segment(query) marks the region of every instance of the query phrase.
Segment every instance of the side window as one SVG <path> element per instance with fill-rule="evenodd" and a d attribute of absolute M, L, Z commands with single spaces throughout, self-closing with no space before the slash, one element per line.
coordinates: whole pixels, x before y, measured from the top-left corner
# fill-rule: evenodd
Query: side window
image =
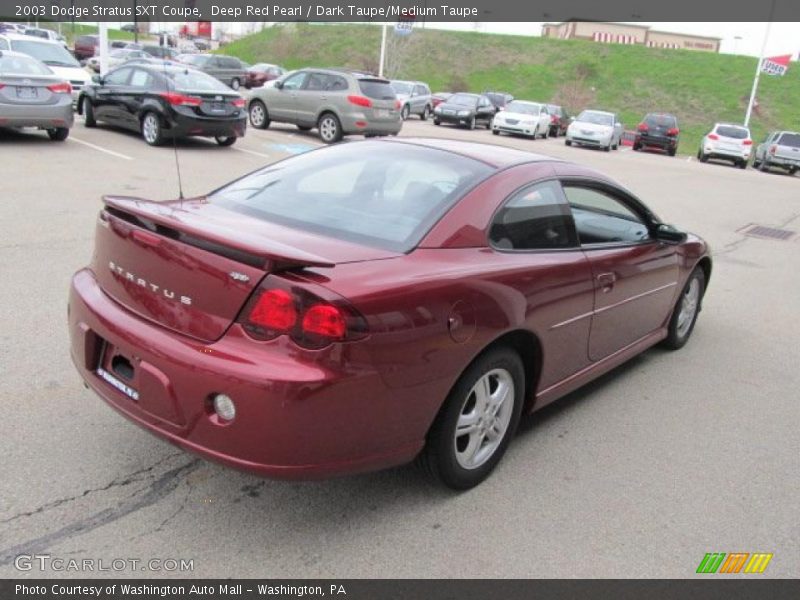
<path fill-rule="evenodd" d="M 304 89 L 308 91 L 320 91 L 326 89 L 327 77 L 325 74 L 317 73 L 310 73 L 308 76 L 306 85 Z"/>
<path fill-rule="evenodd" d="M 104 85 L 127 85 L 129 77 L 131 73 L 132 69 L 128 68 L 123 68 L 110 72 L 104 79 Z"/>
<path fill-rule="evenodd" d="M 498 249 L 520 250 L 549 249 L 559 249 L 577 247 L 577 242 L 573 220 L 558 182 L 548 181 L 527 187 L 513 195 L 497 213 L 490 228 L 489 235 L 491 245 Z"/>
<path fill-rule="evenodd" d="M 580 244 L 634 243 L 649 240 L 650 236 L 647 226 L 640 216 L 630 209 L 619 199 L 607 192 L 592 188 L 566 184 L 564 188 L 572 213 Z"/>
<path fill-rule="evenodd" d="M 0 50 L 9 50 L 9 42 L 4 39 L 0 39 Z"/>
<path fill-rule="evenodd" d="M 283 83 L 283 90 L 296 90 L 302 87 L 305 81 L 307 76 L 307 72 L 302 72 L 293 75 L 286 79 Z"/>
<path fill-rule="evenodd" d="M 348 84 L 345 78 L 338 76 L 329 76 L 328 89 L 332 91 L 342 91 L 348 89 Z"/>
<path fill-rule="evenodd" d="M 418 95 L 425 95 L 426 93 L 425 88 L 421 85 L 416 85 L 414 89 L 415 94 Z"/>
<path fill-rule="evenodd" d="M 133 73 L 130 83 L 132 87 L 148 88 L 152 87 L 153 81 L 153 77 L 147 72 L 139 69 L 135 69 Z"/>

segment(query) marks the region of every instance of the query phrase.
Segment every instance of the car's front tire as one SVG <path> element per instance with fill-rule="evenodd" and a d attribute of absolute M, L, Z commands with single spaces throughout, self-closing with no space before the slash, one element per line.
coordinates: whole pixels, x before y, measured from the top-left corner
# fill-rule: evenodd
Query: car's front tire
<path fill-rule="evenodd" d="M 462 375 L 453 388 L 429 431 L 426 445 L 419 458 L 420 463 L 434 478 L 452 489 L 465 490 L 478 485 L 488 477 L 501 459 L 516 430 L 522 410 L 524 399 L 525 377 L 523 364 L 518 354 L 509 348 L 499 347 L 488 351 L 475 360 Z"/>
<path fill-rule="evenodd" d="M 667 348 L 675 350 L 684 346 L 687 342 L 693 331 L 700 310 L 705 288 L 705 271 L 699 266 L 694 269 L 682 291 L 674 309 L 668 328 L 668 335 L 662 344 Z"/>
<path fill-rule="evenodd" d="M 236 136 L 215 136 L 215 140 L 219 146 L 225 147 L 232 146 L 236 142 L 237 138 Z"/>
<path fill-rule="evenodd" d="M 250 123 L 255 129 L 265 129 L 269 127 L 270 122 L 268 110 L 263 102 L 259 100 L 253 100 L 251 103 L 248 111 Z"/>
<path fill-rule="evenodd" d="M 572 141 L 568 139 L 565 139 L 565 144 L 566 146 L 570 146 L 572 145 Z"/>
<path fill-rule="evenodd" d="M 81 112 L 83 116 L 84 120 L 84 126 L 88 128 L 93 128 L 97 125 L 94 111 L 93 106 L 91 102 L 88 97 L 84 96 L 81 101 Z"/>
<path fill-rule="evenodd" d="M 473 116 L 468 122 L 466 127 L 470 130 L 474 130 L 476 127 L 476 118 Z"/>
<path fill-rule="evenodd" d="M 241 86 L 241 81 L 237 78 L 233 78 L 231 82 L 231 86 L 230 87 L 234 90 L 239 90 Z"/>
<path fill-rule="evenodd" d="M 439 126 L 441 125 L 441 121 L 437 118 L 434 117 L 433 122 L 435 126 Z"/>

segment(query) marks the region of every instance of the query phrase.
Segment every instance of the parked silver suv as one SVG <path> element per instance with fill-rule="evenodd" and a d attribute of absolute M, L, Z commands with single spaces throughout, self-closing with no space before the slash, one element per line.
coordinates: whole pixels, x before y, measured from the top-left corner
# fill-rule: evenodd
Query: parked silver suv
<path fill-rule="evenodd" d="M 309 68 L 291 72 L 248 93 L 247 102 L 251 125 L 255 128 L 264 129 L 272 122 L 292 123 L 305 132 L 316 127 L 323 142 L 332 143 L 339 141 L 344 135 L 361 134 L 370 137 L 385 135 L 396 135 L 402 127 L 399 102 L 389 81 L 375 76 L 341 69 L 326 69 Z"/>
<path fill-rule="evenodd" d="M 759 168 L 763 171 L 769 171 L 771 167 L 776 167 L 787 171 L 792 175 L 800 169 L 800 133 L 788 131 L 777 131 L 769 134 L 763 143 L 759 144 L 754 154 L 753 167 Z"/>
<path fill-rule="evenodd" d="M 433 108 L 431 90 L 427 84 L 417 81 L 406 81 L 392 80 L 391 83 L 401 104 L 401 115 L 404 121 L 412 114 L 418 115 L 424 122 L 432 113 Z"/>

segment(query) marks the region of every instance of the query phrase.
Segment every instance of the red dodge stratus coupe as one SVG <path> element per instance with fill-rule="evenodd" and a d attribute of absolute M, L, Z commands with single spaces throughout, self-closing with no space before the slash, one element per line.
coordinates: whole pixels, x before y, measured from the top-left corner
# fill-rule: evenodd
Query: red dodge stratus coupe
<path fill-rule="evenodd" d="M 201 198 L 161 203 L 126 197 L 106 197 L 98 218 L 94 259 L 73 278 L 68 310 L 72 358 L 86 384 L 124 416 L 158 436 L 211 460 L 269 477 L 308 478 L 378 469 L 418 459 L 433 475 L 451 488 L 466 489 L 484 481 L 505 453 L 522 413 L 537 410 L 658 342 L 679 349 L 691 335 L 710 276 L 711 262 L 705 242 L 663 223 L 631 193 L 603 175 L 569 163 L 497 146 L 441 140 L 396 139 L 349 143 L 310 152 L 267 166 Z"/>

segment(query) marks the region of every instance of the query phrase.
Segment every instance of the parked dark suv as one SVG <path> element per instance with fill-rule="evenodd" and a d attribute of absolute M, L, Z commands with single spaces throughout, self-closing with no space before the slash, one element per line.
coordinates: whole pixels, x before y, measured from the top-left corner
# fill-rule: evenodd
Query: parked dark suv
<path fill-rule="evenodd" d="M 74 44 L 74 55 L 77 60 L 83 61 L 94 56 L 99 45 L 99 36 L 95 35 L 81 35 L 76 38 Z"/>
<path fill-rule="evenodd" d="M 651 113 L 646 115 L 642 122 L 638 125 L 633 146 L 633 151 L 638 151 L 644 148 L 655 148 L 663 150 L 671 156 L 676 155 L 679 139 L 679 130 L 677 118 L 673 115 L 665 113 Z"/>

